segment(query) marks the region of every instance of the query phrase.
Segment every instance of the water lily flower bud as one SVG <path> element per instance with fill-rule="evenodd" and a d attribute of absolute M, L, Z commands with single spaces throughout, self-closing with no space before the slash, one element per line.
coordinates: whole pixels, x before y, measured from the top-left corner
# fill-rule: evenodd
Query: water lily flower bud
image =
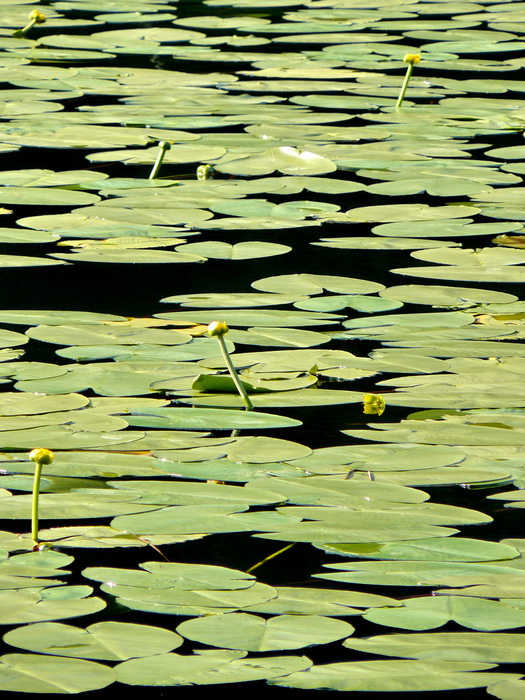
<path fill-rule="evenodd" d="M 211 179 L 213 177 L 214 169 L 212 165 L 208 164 L 204 164 L 197 167 L 196 174 L 197 180 L 202 181 Z"/>
<path fill-rule="evenodd" d="M 403 61 L 409 63 L 413 65 L 420 62 L 421 58 L 420 54 L 407 54 L 403 56 Z"/>
<path fill-rule="evenodd" d="M 41 13 L 37 10 L 33 10 L 29 15 L 29 20 L 34 20 L 36 24 L 42 24 L 46 22 L 46 16 Z"/>
<path fill-rule="evenodd" d="M 214 321 L 208 325 L 208 332 L 211 337 L 221 337 L 228 333 L 229 329 L 225 322 Z"/>
<path fill-rule="evenodd" d="M 44 448 L 37 448 L 32 450 L 29 454 L 29 458 L 33 461 L 38 463 L 42 465 L 48 465 L 52 463 L 54 458 L 54 455 L 52 451 Z"/>
<path fill-rule="evenodd" d="M 366 394 L 363 398 L 363 402 L 364 406 L 363 410 L 365 414 L 376 414 L 381 416 L 385 409 L 385 402 L 382 396 L 371 394 Z"/>
<path fill-rule="evenodd" d="M 26 26 L 21 29 L 16 30 L 12 35 L 18 38 L 24 38 L 27 32 L 36 24 L 42 24 L 46 22 L 46 17 L 42 13 L 37 10 L 32 10 L 28 16 L 29 22 Z"/>

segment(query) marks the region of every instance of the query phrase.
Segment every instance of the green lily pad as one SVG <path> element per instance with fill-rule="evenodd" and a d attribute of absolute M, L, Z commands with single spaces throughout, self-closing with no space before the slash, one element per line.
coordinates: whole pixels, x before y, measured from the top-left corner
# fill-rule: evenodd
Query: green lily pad
<path fill-rule="evenodd" d="M 204 242 L 192 243 L 178 246 L 176 250 L 183 253 L 187 253 L 205 258 L 235 260 L 270 257 L 283 254 L 290 252 L 292 248 L 285 245 L 274 243 L 254 241 L 249 241 L 238 243 L 234 245 L 219 241 L 208 241 Z"/>
<path fill-rule="evenodd" d="M 391 627 L 421 631 L 440 627 L 452 620 L 465 627 L 481 631 L 494 631 L 521 627 L 525 618 L 525 611 L 499 602 L 482 599 L 474 599 L 458 596 L 424 597 L 404 601 L 403 607 L 369 611 L 365 612 L 365 618 L 375 623 Z"/>
<path fill-rule="evenodd" d="M 430 221 L 438 219 L 460 218 L 472 216 L 481 210 L 468 206 L 455 205 L 442 207 L 432 207 L 422 204 L 396 204 L 394 205 L 383 205 L 364 207 L 360 207 L 347 211 L 346 215 L 350 221 L 363 222 L 399 222 Z"/>
<path fill-rule="evenodd" d="M 490 685 L 487 689 L 488 693 L 502 700 L 519 700 L 520 694 L 525 688 L 525 683 L 521 680 L 509 680 L 495 683 L 494 685 Z"/>
<path fill-rule="evenodd" d="M 307 669 L 311 664 L 310 660 L 303 657 L 286 656 L 280 657 L 266 657 L 254 659 L 242 659 L 247 653 L 222 650 L 201 650 L 192 656 L 171 654 L 159 655 L 148 659 L 149 663 L 142 663 L 142 659 L 130 660 L 118 665 L 116 669 L 119 682 L 130 685 L 161 685 L 165 686 L 210 685 L 269 679 L 289 674 L 297 670 Z"/>
<path fill-rule="evenodd" d="M 204 262 L 204 257 L 183 252 L 161 251 L 148 250 L 116 249 L 109 246 L 106 249 L 96 248 L 91 248 L 83 251 L 71 253 L 55 253 L 51 254 L 52 257 L 62 259 L 68 261 L 76 261 L 102 263 L 118 263 L 122 264 L 139 263 L 144 264 L 177 263 Z"/>
<path fill-rule="evenodd" d="M 397 560 L 402 559 L 424 561 L 489 561 L 500 559 L 512 559 L 516 557 L 518 550 L 506 544 L 458 537 L 427 539 L 418 541 L 364 545 L 341 545 L 336 547 L 328 545 L 322 547 L 328 551 L 335 551 L 339 554 L 368 559 Z"/>
<path fill-rule="evenodd" d="M 227 615 L 213 615 L 184 622 L 177 627 L 178 632 L 187 638 L 209 645 L 249 651 L 273 651 L 287 649 L 295 649 L 332 642 L 352 634 L 355 628 L 345 622 L 315 615 L 281 615 L 267 620 L 255 615 L 244 613 L 232 613 Z"/>
<path fill-rule="evenodd" d="M 336 171 L 337 167 L 332 161 L 311 151 L 303 151 L 287 146 L 267 150 L 256 155 L 246 155 L 233 159 L 219 159 L 214 166 L 218 172 L 246 176 L 257 176 L 269 174 L 276 170 L 287 175 L 294 175 L 307 176 L 323 174 Z"/>
<path fill-rule="evenodd" d="M 447 266 L 396 268 L 392 269 L 391 272 L 402 275 L 444 280 L 460 280 L 484 283 L 489 282 L 493 282 L 520 283 L 525 281 L 525 271 L 520 268 L 516 268 L 509 266 L 478 267 L 472 266 L 448 265 Z"/>
<path fill-rule="evenodd" d="M 245 293 L 200 293 L 180 295 L 166 297 L 160 300 L 162 302 L 177 303 L 184 307 L 219 308 L 234 308 L 261 307 L 277 305 L 286 305 L 298 301 L 302 298 L 298 295 Z"/>
<path fill-rule="evenodd" d="M 326 275 L 296 274 L 271 277 L 257 280 L 250 285 L 258 290 L 277 293 L 313 295 L 322 293 L 324 290 L 344 294 L 370 294 L 384 290 L 384 285 L 366 280 Z"/>
<path fill-rule="evenodd" d="M 313 689 L 348 691 L 406 692 L 408 687 L 413 691 L 446 690 L 459 690 L 469 688 L 484 687 L 495 682 L 514 679 L 514 674 L 496 673 L 483 673 L 493 665 L 473 662 L 429 660 L 413 661 L 389 660 L 379 661 L 345 662 L 315 666 L 306 671 L 290 674 L 285 677 L 269 681 L 270 684 L 306 690 Z"/>
<path fill-rule="evenodd" d="M 346 616 L 360 614 L 357 608 L 372 608 L 386 606 L 395 606 L 400 605 L 395 599 L 362 592 L 328 589 L 302 588 L 287 586 L 283 587 L 276 587 L 277 597 L 263 604 L 252 606 L 247 611 L 266 614 L 280 614 L 338 616 Z"/>
<path fill-rule="evenodd" d="M 55 325 L 60 326 L 64 324 L 98 324 L 108 322 L 121 321 L 125 321 L 126 317 L 110 314 L 80 311 L 67 311 L 45 310 L 40 311 L 32 310 L 2 310 L 0 313 L 0 322 L 4 323 L 25 325 L 30 326 L 43 324 L 48 326 Z"/>
<path fill-rule="evenodd" d="M 56 589 L 44 589 L 8 590 L 0 592 L 0 606 L 3 624 L 13 625 L 79 617 L 99 612 L 105 608 L 106 604 L 101 598 L 89 596 L 93 589 L 85 586 L 68 586 L 66 587 L 57 587 L 58 594 L 50 593 Z"/>
<path fill-rule="evenodd" d="M 408 303 L 425 304 L 436 306 L 468 307 L 481 303 L 509 303 L 517 299 L 514 295 L 502 292 L 483 289 L 433 285 L 418 285 L 414 284 L 387 288 L 379 293 L 382 297 Z"/>
<path fill-rule="evenodd" d="M 126 623 L 106 621 L 94 624 L 84 630 L 63 624 L 50 622 L 23 627 L 13 630 L 4 636 L 4 641 L 13 646 L 31 651 L 59 656 L 118 661 L 166 653 L 181 645 L 183 641 L 180 636 L 162 628 Z"/>
<path fill-rule="evenodd" d="M 220 309 L 220 320 L 225 322 L 229 326 L 264 326 L 288 328 L 298 326 L 303 327 L 329 325 L 335 323 L 342 317 L 336 314 L 299 311 L 288 311 L 268 309 L 263 310 L 227 309 Z M 216 319 L 218 311 L 183 311 L 170 313 L 154 314 L 155 318 L 160 318 L 172 321 L 181 321 L 193 323 L 202 323 L 207 325 Z"/>
<path fill-rule="evenodd" d="M 93 204 L 100 201 L 100 197 L 96 195 L 84 192 L 60 188 L 38 187 L 14 187 L 0 187 L 0 203 L 5 204 L 27 205 L 50 206 L 80 206 Z"/>
<path fill-rule="evenodd" d="M 520 663 L 524 652 L 521 634 L 505 633 L 484 634 L 480 632 L 440 632 L 428 634 L 396 634 L 372 637 L 366 640 L 348 639 L 344 644 L 350 648 L 383 655 L 392 655 L 417 659 L 464 662 L 481 661 L 492 663 Z"/>
<path fill-rule="evenodd" d="M 417 249 L 445 247 L 451 247 L 460 245 L 452 241 L 436 241 L 420 238 L 410 238 L 396 237 L 392 237 L 381 239 L 373 237 L 323 238 L 321 241 L 312 243 L 312 245 L 331 248 L 352 249 L 397 250 L 402 249 L 406 250 Z"/>
<path fill-rule="evenodd" d="M 129 424 L 144 427 L 154 427 L 213 430 L 238 429 L 242 428 L 249 429 L 262 429 L 270 427 L 291 427 L 301 424 L 296 419 L 258 412 L 242 412 L 230 410 L 204 409 L 198 409 L 179 407 L 169 407 L 153 409 L 146 408 L 142 410 L 138 409 L 131 411 Z M 260 438 L 251 438 L 256 441 Z"/>
<path fill-rule="evenodd" d="M 115 671 L 105 665 L 85 660 L 43 656 L 36 654 L 6 654 L 0 658 L 0 687 L 7 691 L 43 694 L 52 693 L 77 693 L 98 690 L 112 684 L 117 678 Z"/>
<path fill-rule="evenodd" d="M 121 327 L 117 325 L 96 324 L 84 325 L 68 325 L 63 323 L 59 325 L 40 325 L 27 331 L 28 336 L 44 342 L 55 343 L 61 345 L 94 345 L 101 344 L 106 345 L 115 344 L 132 345 L 138 343 L 148 343 L 166 345 L 174 345 L 183 344 L 191 340 L 191 336 L 176 330 L 168 330 L 144 328 L 135 328 L 125 325 Z"/>
<path fill-rule="evenodd" d="M 11 267 L 38 267 L 67 264 L 66 262 L 62 262 L 58 260 L 51 260 L 48 258 L 43 258 L 31 256 L 11 255 L 0 255 L 0 267 L 10 268 Z"/>

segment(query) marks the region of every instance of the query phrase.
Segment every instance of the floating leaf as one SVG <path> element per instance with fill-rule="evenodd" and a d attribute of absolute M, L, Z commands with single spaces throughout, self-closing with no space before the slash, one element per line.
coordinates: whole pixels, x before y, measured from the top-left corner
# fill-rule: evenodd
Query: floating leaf
<path fill-rule="evenodd" d="M 209 645 L 249 651 L 269 651 L 301 648 L 312 645 L 332 642 L 352 634 L 354 628 L 348 623 L 326 617 L 305 615 L 283 615 L 267 620 L 255 615 L 244 613 L 233 613 L 226 615 L 214 615 L 183 622 L 176 630 L 185 637 Z"/>
<path fill-rule="evenodd" d="M 353 638 L 345 641 L 345 646 L 361 651 L 389 656 L 393 655 L 408 658 L 418 659 L 463 662 L 482 661 L 490 663 L 520 663 L 523 656 L 523 639 L 520 634 L 504 633 L 497 633 L 485 634 L 478 632 L 439 632 L 428 634 L 396 634 L 372 637 L 366 640 Z"/>
<path fill-rule="evenodd" d="M 130 685 L 162 685 L 167 686 L 210 685 L 261 680 L 283 676 L 309 667 L 312 663 L 304 657 L 285 656 L 281 657 L 266 657 L 254 659 L 243 659 L 246 653 L 221 650 L 203 650 L 191 656 L 171 654 L 159 655 L 148 659 L 148 664 L 139 659 L 122 663 L 116 667 L 119 682 Z"/>
<path fill-rule="evenodd" d="M 206 241 L 208 242 L 194 243 L 178 246 L 176 251 L 201 256 L 208 258 L 239 260 L 255 258 L 261 258 L 284 254 L 292 250 L 289 246 L 273 243 L 269 243 L 254 241 L 241 242 L 233 245 L 219 241 Z"/>
<path fill-rule="evenodd" d="M 44 694 L 51 693 L 63 693 L 67 694 L 98 690 L 112 684 L 116 679 L 116 672 L 102 664 L 84 660 L 44 656 L 36 654 L 7 654 L 0 658 L 0 687 L 7 691 Z"/>
<path fill-rule="evenodd" d="M 383 205 L 364 207 L 360 207 L 347 211 L 346 215 L 350 221 L 365 222 L 431 221 L 437 219 L 459 218 L 471 216 L 479 212 L 479 209 L 468 206 L 463 206 L 459 205 L 442 207 L 432 207 L 422 204 L 405 205 L 401 204 Z"/>
<path fill-rule="evenodd" d="M 513 679 L 515 674 L 482 673 L 491 668 L 490 664 L 456 661 L 421 660 L 417 661 L 390 660 L 379 661 L 346 662 L 315 666 L 306 671 L 291 674 L 283 678 L 270 681 L 270 684 L 306 690 L 313 689 L 351 691 L 407 692 L 407 687 L 412 691 L 460 690 L 467 688 L 484 687 L 495 682 L 495 677 L 500 681 Z"/>
<path fill-rule="evenodd" d="M 516 628 L 522 626 L 525 619 L 525 611 L 517 608 L 494 601 L 457 596 L 443 596 L 439 597 L 422 597 L 404 601 L 404 607 L 369 611 L 365 612 L 365 618 L 377 624 L 385 625 L 391 627 L 421 631 L 443 626 L 450 621 L 454 621 L 467 628 L 483 631 L 492 631 Z"/>
<path fill-rule="evenodd" d="M 0 610 L 2 614 L 2 623 L 12 625 L 78 617 L 95 613 L 106 608 L 106 603 L 99 597 L 87 597 L 93 591 L 88 587 L 74 586 L 61 587 L 60 593 L 54 598 L 48 591 L 55 589 L 8 590 L 0 592 Z"/>
<path fill-rule="evenodd" d="M 370 294 L 381 291 L 385 287 L 380 284 L 366 280 L 326 275 L 296 274 L 265 278 L 252 283 L 252 287 L 262 291 L 289 294 L 298 294 L 311 295 L 320 294 L 324 290 L 344 294 Z"/>
<path fill-rule="evenodd" d="M 218 172 L 249 176 L 257 176 L 269 174 L 277 170 L 288 175 L 299 175 L 304 176 L 317 175 L 335 171 L 337 167 L 332 161 L 311 151 L 303 151 L 287 146 L 267 150 L 257 155 L 245 155 L 233 160 L 231 158 L 220 160 L 213 166 Z"/>

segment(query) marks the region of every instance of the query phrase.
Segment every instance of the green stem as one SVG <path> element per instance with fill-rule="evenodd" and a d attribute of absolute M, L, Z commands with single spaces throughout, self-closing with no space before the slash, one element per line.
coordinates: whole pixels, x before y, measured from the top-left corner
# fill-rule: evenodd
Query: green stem
<path fill-rule="evenodd" d="M 159 144 L 159 152 L 156 160 L 148 179 L 155 179 L 158 174 L 164 158 L 166 151 L 170 149 L 171 147 L 170 143 L 166 141 L 161 141 Z"/>
<path fill-rule="evenodd" d="M 39 526 L 38 519 L 39 497 L 39 493 L 40 479 L 42 467 L 42 462 L 36 460 L 35 465 L 32 500 L 32 521 L 31 536 L 36 545 L 38 542 L 38 534 Z"/>
<path fill-rule="evenodd" d="M 258 568 L 267 562 L 288 550 L 296 543 L 292 543 L 277 551 L 260 561 L 248 569 L 247 569 L 246 573 L 250 573 Z"/>
<path fill-rule="evenodd" d="M 234 367 L 228 352 L 224 338 L 222 335 L 217 335 L 217 337 L 223 358 L 234 383 L 248 411 L 252 411 L 254 407 Z"/>
<path fill-rule="evenodd" d="M 25 36 L 25 35 L 37 22 L 37 21 L 34 17 L 25 27 L 19 30 L 18 30 L 17 34 L 20 35 Z"/>
<path fill-rule="evenodd" d="M 396 104 L 396 109 L 400 108 L 402 104 L 413 70 L 413 63 L 409 62 L 407 66 L 407 70 L 405 76 L 404 81 L 399 94 Z"/>

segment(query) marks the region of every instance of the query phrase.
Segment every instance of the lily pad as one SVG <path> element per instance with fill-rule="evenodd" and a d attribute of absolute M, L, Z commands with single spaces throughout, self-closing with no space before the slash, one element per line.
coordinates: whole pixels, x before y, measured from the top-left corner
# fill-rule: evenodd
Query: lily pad
<path fill-rule="evenodd" d="M 222 650 L 203 650 L 191 656 L 171 654 L 159 655 L 148 659 L 149 663 L 143 663 L 140 659 L 128 661 L 118 665 L 116 669 L 119 682 L 130 685 L 161 685 L 165 686 L 210 685 L 251 681 L 268 679 L 290 674 L 296 670 L 304 670 L 312 664 L 307 658 L 290 656 L 257 658 L 256 662 L 252 658 L 244 659 L 246 653 Z"/>
<path fill-rule="evenodd" d="M 165 653 L 181 645 L 183 641 L 179 635 L 161 628 L 127 623 L 106 621 L 94 624 L 85 629 L 52 622 L 44 623 L 18 628 L 4 635 L 4 641 L 13 646 L 36 652 L 58 656 L 116 661 Z"/>
<path fill-rule="evenodd" d="M 116 679 L 116 672 L 105 665 L 91 661 L 44 656 L 36 654 L 7 654 L 0 658 L 0 687 L 7 691 L 43 694 L 52 693 L 77 693 L 98 690 L 112 684 Z"/>
<path fill-rule="evenodd" d="M 314 689 L 348 691 L 406 692 L 408 687 L 413 691 L 446 690 L 459 690 L 468 688 L 485 687 L 495 682 L 494 675 L 501 681 L 513 679 L 514 674 L 483 673 L 493 665 L 473 662 L 426 660 L 419 661 L 405 661 L 401 660 L 346 662 L 315 666 L 305 672 L 293 673 L 283 678 L 270 681 L 270 684 L 305 690 Z"/>
<path fill-rule="evenodd" d="M 346 622 L 315 615 L 281 615 L 267 620 L 255 615 L 244 613 L 232 613 L 227 615 L 214 615 L 183 622 L 176 630 L 185 637 L 209 645 L 249 651 L 271 651 L 302 648 L 308 646 L 332 642 L 352 634 L 354 628 Z"/>

